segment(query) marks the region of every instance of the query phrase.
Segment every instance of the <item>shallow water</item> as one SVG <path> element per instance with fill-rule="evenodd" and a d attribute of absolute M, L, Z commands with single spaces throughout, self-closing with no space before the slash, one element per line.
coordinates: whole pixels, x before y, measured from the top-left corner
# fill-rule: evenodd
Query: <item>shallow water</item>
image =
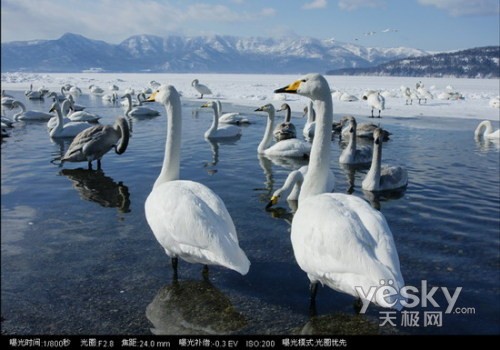
<path fill-rule="evenodd" d="M 301 165 L 297 163 L 277 164 L 257 156 L 256 150 L 265 126 L 265 117 L 244 107 L 225 106 L 225 110 L 243 110 L 255 124 L 244 127 L 242 139 L 223 143 L 209 143 L 202 138 L 212 119 L 211 110 L 199 110 L 200 101 L 184 100 L 183 105 L 183 133 L 181 177 L 206 184 L 223 199 L 235 223 L 240 241 L 252 264 L 247 276 L 219 267 L 210 268 L 210 282 L 202 281 L 201 266 L 179 262 L 179 284 L 173 284 L 170 261 L 154 237 L 145 220 L 143 204 L 159 172 L 163 156 L 166 125 L 163 107 L 152 103 L 162 116 L 148 119 L 133 119 L 133 135 L 127 150 L 121 157 L 111 152 L 103 157 L 103 171 L 87 171 L 85 163 L 68 163 L 60 167 L 57 160 L 69 142 L 51 142 L 44 122 L 19 122 L 2 143 L 1 282 L 2 330 L 3 334 L 152 334 L 202 333 L 267 334 L 314 333 L 343 334 L 375 333 L 460 334 L 498 334 L 500 330 L 500 281 L 499 277 L 500 187 L 499 149 L 495 144 L 476 143 L 472 137 L 477 121 L 426 117 L 405 118 L 390 117 L 379 120 L 393 135 L 383 148 L 383 162 L 405 165 L 409 172 L 409 185 L 405 192 L 388 198 L 372 198 L 359 188 L 366 170 L 349 173 L 338 166 L 339 146 L 337 137 L 332 142 L 331 168 L 336 176 L 336 192 L 346 192 L 351 187 L 352 194 L 367 199 L 385 215 L 394 235 L 406 284 L 421 288 L 423 279 L 431 287 L 463 288 L 454 306 L 468 309 L 468 314 L 444 314 L 447 304 L 440 289 L 433 296 L 439 306 L 421 304 L 408 310 L 419 316 L 418 326 L 405 326 L 402 313 L 396 313 L 395 326 L 378 327 L 386 310 L 370 306 L 366 315 L 356 315 L 353 308 L 353 298 L 321 287 L 317 298 L 317 316 L 310 320 L 308 306 L 308 278 L 295 262 L 289 237 L 291 213 L 286 203 L 271 211 L 263 210 L 271 193 L 282 184 L 289 171 Z M 122 108 L 105 104 L 100 99 L 83 95 L 78 102 L 104 117 L 101 122 L 111 124 L 116 116 L 123 115 Z M 442 311 L 442 325 L 424 325 L 424 311 Z M 20 97 L 29 109 L 48 110 L 52 102 L 26 101 L 21 92 L 7 92 Z M 295 111 L 293 121 L 300 131 L 305 121 Z M 369 120 L 364 117 L 358 117 L 358 123 Z"/>

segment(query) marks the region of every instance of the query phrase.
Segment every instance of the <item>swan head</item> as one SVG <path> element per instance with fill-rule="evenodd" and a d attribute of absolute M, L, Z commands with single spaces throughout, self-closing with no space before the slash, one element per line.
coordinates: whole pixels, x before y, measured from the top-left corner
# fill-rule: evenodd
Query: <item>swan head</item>
<path fill-rule="evenodd" d="M 374 144 L 377 145 L 382 144 L 382 143 L 384 139 L 384 130 L 380 128 L 375 128 L 373 132 Z"/>
<path fill-rule="evenodd" d="M 277 204 L 279 200 L 280 196 L 280 194 L 276 195 L 276 194 L 272 196 L 270 200 L 267 204 L 265 208 L 266 210 Z"/>
<path fill-rule="evenodd" d="M 286 110 L 290 110 L 290 106 L 286 103 L 283 103 L 280 108 L 280 109 L 277 110 L 277 112 L 283 111 Z"/>
<path fill-rule="evenodd" d="M 49 113 L 56 112 L 54 111 L 60 110 L 60 106 L 59 103 L 55 102 L 51 105 L 50 111 L 49 109 Z"/>
<path fill-rule="evenodd" d="M 144 102 L 157 102 L 165 105 L 173 98 L 181 99 L 180 98 L 180 96 L 174 86 L 170 85 L 161 85 L 158 89 L 153 92 Z"/>
<path fill-rule="evenodd" d="M 210 101 L 212 102 L 207 102 L 200 106 L 200 108 L 211 108 L 215 110 L 217 107 L 217 103 L 214 101 Z"/>
<path fill-rule="evenodd" d="M 269 114 L 274 116 L 275 109 L 273 105 L 271 104 L 267 104 L 255 109 L 256 113 L 257 111 L 264 112 L 268 112 Z"/>
<path fill-rule="evenodd" d="M 198 79 L 194 79 L 191 84 L 193 86 L 198 85 L 199 81 Z"/>
<path fill-rule="evenodd" d="M 275 90 L 274 93 L 295 93 L 312 99 L 316 99 L 319 96 L 326 94 L 330 95 L 330 89 L 327 81 L 321 74 L 315 73 L 311 73 L 304 76 L 300 79 L 284 87 Z"/>

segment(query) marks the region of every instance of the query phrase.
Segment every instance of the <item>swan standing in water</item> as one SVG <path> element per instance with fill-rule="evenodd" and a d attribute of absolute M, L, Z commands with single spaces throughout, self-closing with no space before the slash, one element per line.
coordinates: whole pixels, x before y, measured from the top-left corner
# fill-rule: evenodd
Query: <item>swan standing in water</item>
<path fill-rule="evenodd" d="M 73 140 L 66 153 L 61 160 L 62 163 L 67 162 L 88 162 L 88 168 L 92 169 L 92 161 L 97 160 L 97 169 L 101 169 L 101 158 L 114 147 L 116 154 L 123 154 L 127 148 L 130 136 L 128 121 L 122 117 L 118 117 L 113 126 L 109 125 L 99 125 L 93 126 L 79 133 Z"/>
<path fill-rule="evenodd" d="M 302 184 L 307 173 L 309 167 L 306 165 L 300 168 L 289 173 L 282 187 L 276 190 L 273 194 L 270 200 L 266 206 L 268 210 L 271 206 L 276 205 L 281 197 L 286 197 L 287 201 L 298 201 L 301 188 Z M 335 177 L 331 169 L 328 175 L 327 186 L 330 190 L 330 192 L 334 190 L 335 184 Z"/>
<path fill-rule="evenodd" d="M 219 123 L 232 124 L 250 124 L 250 121 L 239 113 L 235 112 L 226 113 L 222 113 L 222 105 L 219 99 L 215 102 L 217 103 L 219 118 Z"/>
<path fill-rule="evenodd" d="M 91 127 L 92 125 L 88 123 L 84 122 L 64 122 L 64 121 L 59 102 L 55 101 L 48 112 L 56 112 L 57 116 L 57 120 L 56 124 L 49 132 L 50 138 L 62 138 L 75 137 L 81 132 Z"/>
<path fill-rule="evenodd" d="M 121 97 L 122 99 L 126 98 L 128 101 L 128 106 L 125 115 L 131 117 L 148 117 L 159 116 L 160 114 L 159 112 L 155 110 L 141 105 L 134 107 L 133 107 L 131 94 L 130 93 L 126 93 L 125 95 Z"/>
<path fill-rule="evenodd" d="M 317 112 L 317 125 L 310 158 L 309 167 L 300 192 L 298 209 L 294 216 L 291 231 L 291 239 L 295 257 L 300 267 L 306 272 L 311 283 L 311 299 L 310 310 L 315 314 L 315 299 L 318 282 L 325 284 L 331 288 L 375 303 L 383 307 L 401 308 L 395 301 L 397 295 L 386 296 L 379 293 L 369 300 L 366 293 L 373 288 L 380 287 L 381 283 L 391 284 L 398 292 L 404 285 L 398 255 L 391 231 L 383 215 L 359 197 L 337 193 L 328 193 L 328 176 L 330 160 L 331 130 L 333 115 L 333 106 L 328 83 L 324 77 L 318 74 L 309 74 L 289 85 L 274 91 L 276 93 L 296 93 L 310 98 L 315 101 Z"/>
<path fill-rule="evenodd" d="M 34 110 L 26 110 L 25 106 L 22 102 L 15 100 L 12 103 L 12 108 L 17 108 L 17 107 L 21 108 L 22 112 L 16 113 L 13 117 L 14 120 L 37 121 L 47 121 L 54 116 L 52 114 Z"/>
<path fill-rule="evenodd" d="M 385 99 L 380 93 L 376 91 L 371 90 L 362 95 L 364 96 L 361 98 L 366 101 L 371 108 L 371 118 L 375 118 L 373 113 L 374 109 L 378 109 L 379 113 L 378 118 L 380 118 L 381 110 L 385 110 Z"/>
<path fill-rule="evenodd" d="M 202 99 L 203 97 L 203 95 L 211 95 L 212 93 L 212 92 L 206 85 L 200 84 L 198 79 L 194 79 L 191 84 L 201 95 L 199 98 Z"/>
<path fill-rule="evenodd" d="M 165 250 L 166 254 L 171 257 L 175 281 L 177 277 L 178 257 L 190 263 L 199 263 L 204 264 L 204 276 L 208 273 L 208 265 L 219 265 L 236 271 L 243 275 L 249 271 L 250 263 L 244 251 L 240 248 L 236 230 L 232 219 L 220 197 L 207 187 L 197 182 L 179 179 L 180 165 L 180 153 L 182 129 L 182 113 L 180 97 L 177 91 L 173 86 L 163 85 L 150 96 L 147 101 L 155 101 L 164 105 L 167 113 L 167 131 L 164 158 L 161 171 L 145 203 L 145 212 L 148 223 L 158 241 Z"/>
<path fill-rule="evenodd" d="M 400 166 L 393 166 L 381 165 L 382 152 L 383 134 L 382 129 L 378 128 L 374 130 L 374 140 L 372 161 L 370 169 L 362 183 L 362 188 L 363 190 L 376 192 L 381 191 L 393 190 L 402 188 L 406 186 L 408 182 L 407 170 Z"/>
<path fill-rule="evenodd" d="M 493 132 L 493 128 L 491 123 L 489 120 L 485 120 L 480 123 L 477 127 L 474 134 L 476 139 L 485 138 L 483 139 L 496 140 L 500 140 L 500 128 Z"/>
<path fill-rule="evenodd" d="M 277 110 L 278 112 L 282 111 L 286 111 L 284 122 L 280 124 L 278 124 L 274 130 L 273 134 L 276 140 L 280 141 L 288 139 L 296 138 L 296 130 L 295 126 L 291 121 L 291 108 L 287 103 L 283 103 L 281 107 Z"/>
<path fill-rule="evenodd" d="M 271 104 L 267 104 L 255 110 L 256 111 L 260 111 L 267 112 L 268 114 L 266 129 L 262 140 L 259 145 L 257 150 L 259 154 L 274 157 L 308 158 L 311 151 L 311 145 L 304 141 L 296 139 L 289 139 L 283 140 L 271 145 L 273 136 L 275 112 L 275 107 Z"/>
<path fill-rule="evenodd" d="M 314 137 L 316 124 L 315 119 L 315 112 L 313 104 L 313 101 L 311 100 L 308 105 L 304 109 L 305 114 L 307 114 L 307 120 L 304 126 L 303 131 L 303 136 L 307 139 L 311 139 Z"/>
<path fill-rule="evenodd" d="M 339 158 L 339 163 L 344 164 L 348 164 L 353 165 L 370 163 L 372 159 L 372 151 L 370 147 L 366 147 L 356 148 L 356 135 L 357 123 L 354 117 L 350 116 L 347 117 L 348 121 L 348 127 L 346 128 L 350 134 L 349 142 L 347 146 L 342 152 Z"/>
<path fill-rule="evenodd" d="M 213 120 L 212 124 L 209 129 L 205 132 L 204 136 L 209 139 L 224 138 L 233 138 L 237 137 L 241 135 L 241 128 L 233 125 L 224 125 L 218 128 L 219 116 L 219 110 L 218 106 L 216 102 L 212 101 L 204 104 L 200 107 L 205 108 L 212 108 L 214 113 L 213 114 Z"/>

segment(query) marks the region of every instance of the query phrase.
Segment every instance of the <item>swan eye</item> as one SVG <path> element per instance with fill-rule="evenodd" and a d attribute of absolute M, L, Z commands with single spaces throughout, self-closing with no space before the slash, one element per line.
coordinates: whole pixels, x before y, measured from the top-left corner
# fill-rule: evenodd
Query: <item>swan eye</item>
<path fill-rule="evenodd" d="M 301 82 L 306 82 L 306 79 L 302 79 Z"/>

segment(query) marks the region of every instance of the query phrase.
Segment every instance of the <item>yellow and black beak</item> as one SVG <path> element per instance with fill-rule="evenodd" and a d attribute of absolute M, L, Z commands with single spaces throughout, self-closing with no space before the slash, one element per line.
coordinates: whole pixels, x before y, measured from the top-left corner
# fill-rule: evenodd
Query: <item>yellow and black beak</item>
<path fill-rule="evenodd" d="M 55 111 L 56 111 L 56 107 L 54 104 L 49 111 L 49 113 L 51 113 Z"/>
<path fill-rule="evenodd" d="M 255 112 L 264 111 L 263 108 L 265 106 L 262 106 L 254 110 Z"/>
<path fill-rule="evenodd" d="M 201 108 L 206 108 L 211 107 L 211 103 L 210 105 L 207 101 L 207 103 L 204 103 L 204 104 L 199 107 Z"/>
<path fill-rule="evenodd" d="M 302 84 L 302 80 L 298 80 L 286 86 L 275 90 L 274 93 L 297 93 L 298 87 L 299 89 L 301 82 Z"/>
<path fill-rule="evenodd" d="M 158 91 L 156 91 L 152 93 L 148 98 L 143 101 L 145 102 L 155 102 L 156 94 L 157 96 Z"/>
<path fill-rule="evenodd" d="M 268 209 L 272 207 L 272 206 L 277 204 L 279 197 L 277 196 L 272 196 L 271 200 L 268 202 L 265 208 L 266 209 Z"/>

